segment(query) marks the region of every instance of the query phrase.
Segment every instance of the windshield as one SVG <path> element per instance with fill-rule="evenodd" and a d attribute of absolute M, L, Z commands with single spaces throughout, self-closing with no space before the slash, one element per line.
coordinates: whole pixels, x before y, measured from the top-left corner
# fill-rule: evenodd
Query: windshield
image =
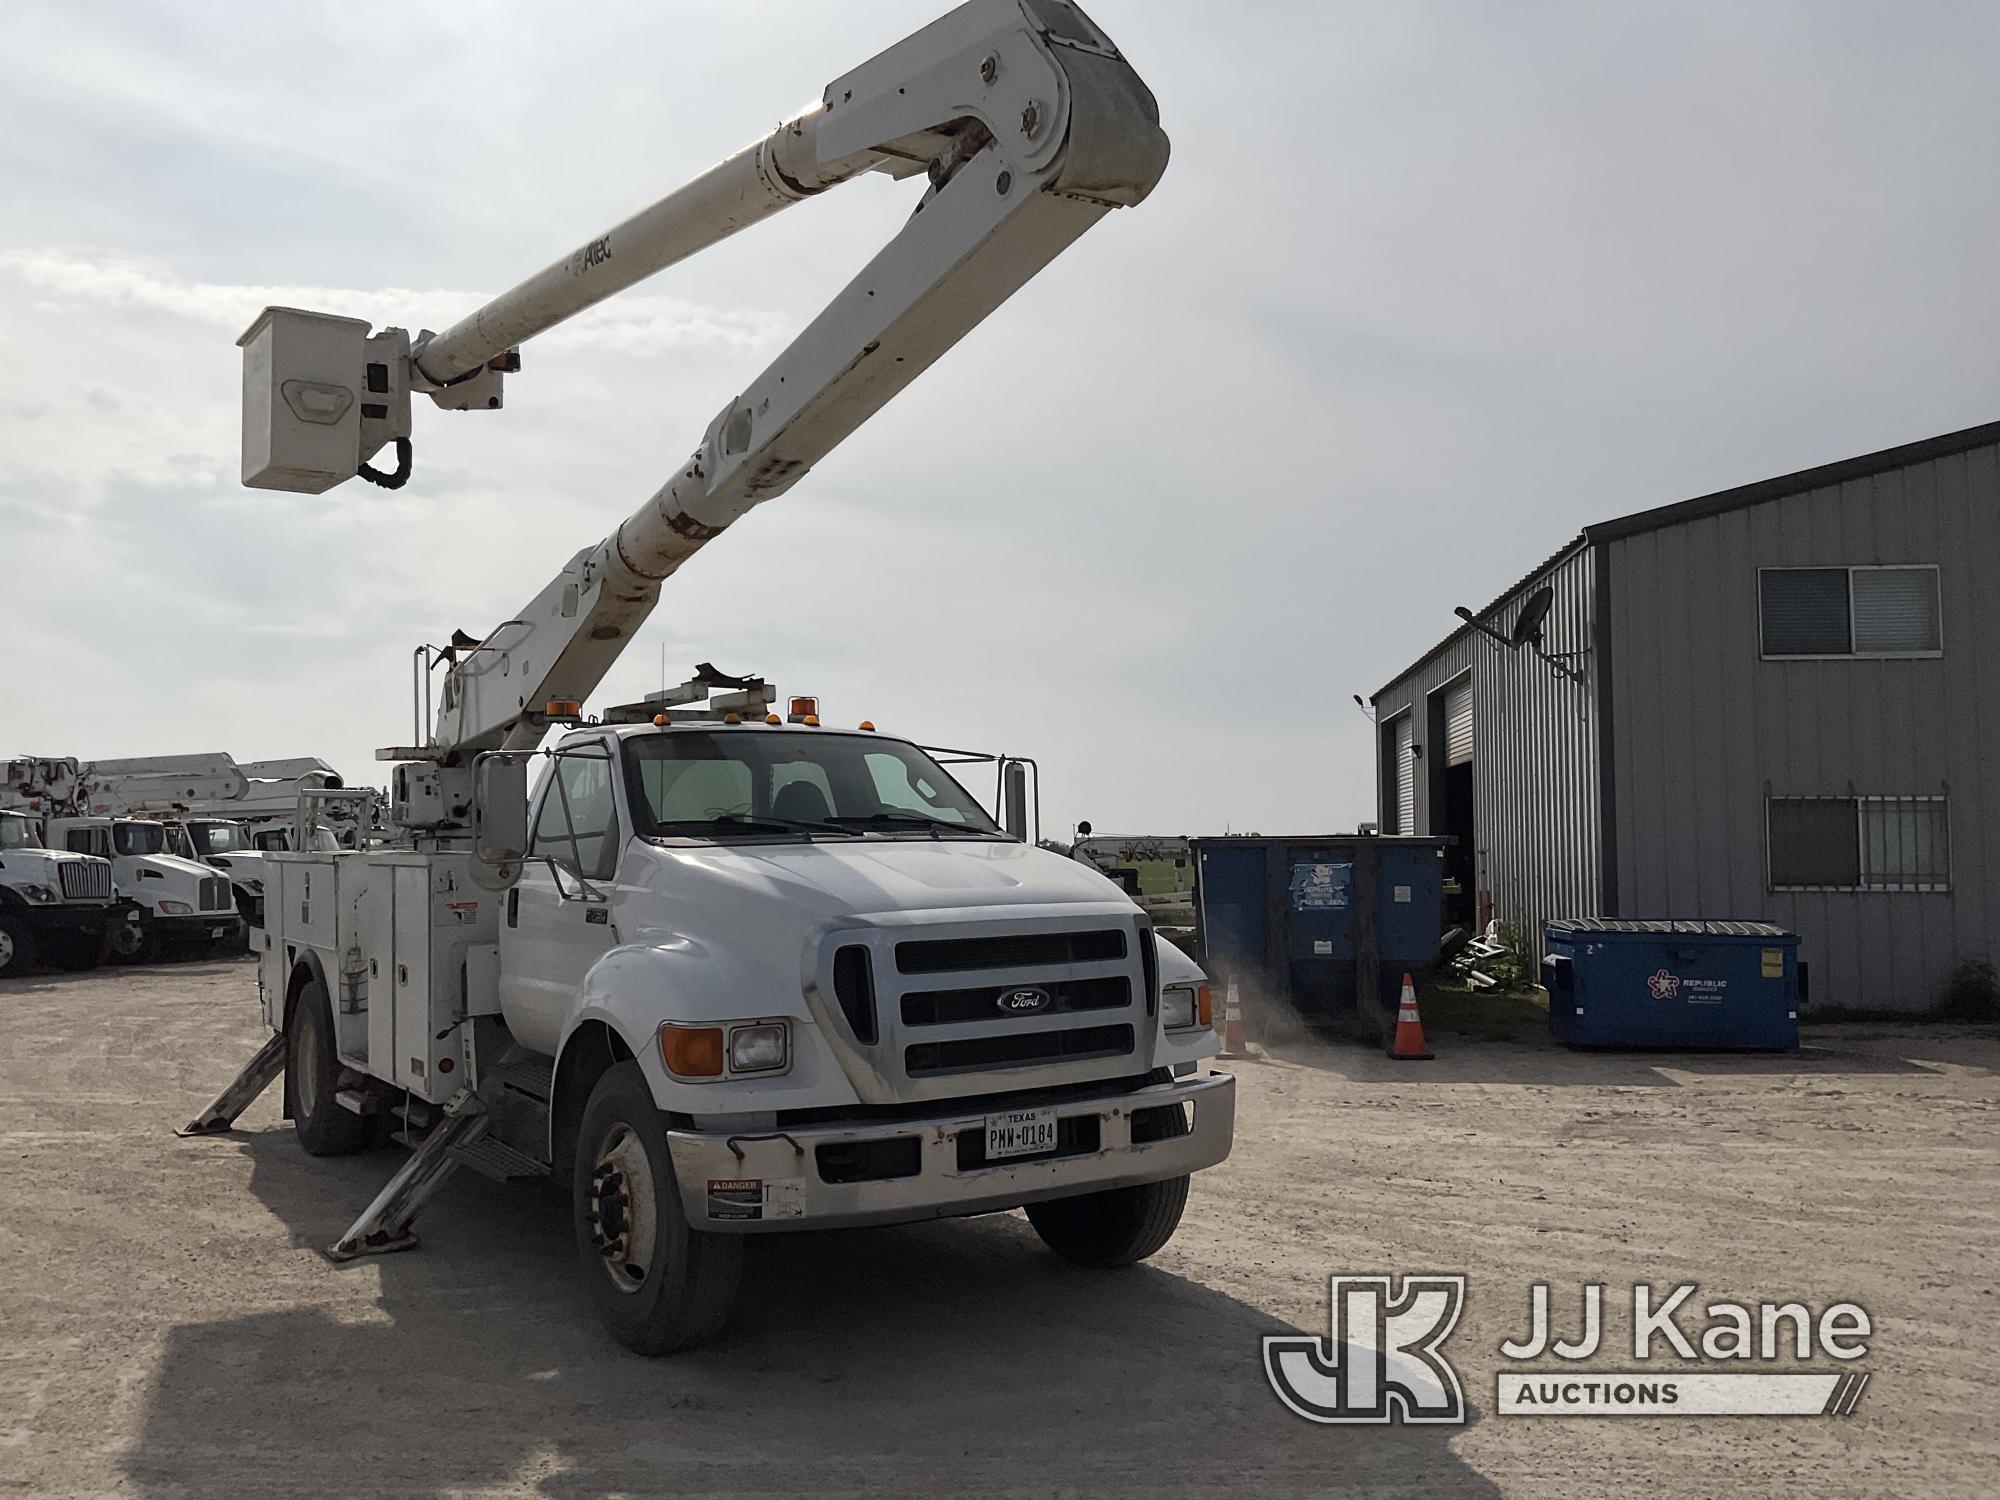
<path fill-rule="evenodd" d="M 201 822 L 188 825 L 196 846 L 203 856 L 240 852 L 248 847 L 243 830 L 236 824 L 225 822 Z"/>
<path fill-rule="evenodd" d="M 830 833 L 995 836 L 1001 833 L 988 815 L 936 762 L 912 745 L 860 734 L 676 730 L 624 741 L 631 802 L 640 835 L 709 837 L 732 831 L 731 823 L 752 825 L 745 832 L 764 834 L 822 830 Z"/>
<path fill-rule="evenodd" d="M 122 820 L 113 824 L 113 845 L 118 854 L 124 856 L 140 856 L 161 854 L 166 848 L 166 830 L 160 823 Z"/>
<path fill-rule="evenodd" d="M 41 848 L 42 844 L 32 819 L 14 815 L 0 815 L 0 850 L 20 850 Z"/>

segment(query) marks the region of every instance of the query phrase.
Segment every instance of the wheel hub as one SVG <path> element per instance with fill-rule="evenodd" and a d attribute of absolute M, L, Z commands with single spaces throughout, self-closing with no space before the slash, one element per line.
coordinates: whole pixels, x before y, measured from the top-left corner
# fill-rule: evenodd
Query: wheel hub
<path fill-rule="evenodd" d="M 597 1153 L 586 1196 L 585 1229 L 590 1243 L 597 1253 L 612 1284 L 623 1293 L 636 1293 L 643 1286 L 652 1254 L 654 1231 L 651 1168 L 644 1146 L 630 1128 L 620 1123 L 611 1129 Z"/>
<path fill-rule="evenodd" d="M 4 928 L 0 928 L 0 969 L 4 969 L 15 959 L 15 943 L 11 933 Z"/>

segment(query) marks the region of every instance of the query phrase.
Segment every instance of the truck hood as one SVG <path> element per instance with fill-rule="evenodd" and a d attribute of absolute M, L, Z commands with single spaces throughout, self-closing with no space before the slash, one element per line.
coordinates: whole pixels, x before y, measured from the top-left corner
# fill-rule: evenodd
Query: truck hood
<path fill-rule="evenodd" d="M 685 863 L 734 888 L 740 898 L 761 899 L 810 910 L 819 918 L 867 915 L 880 912 L 1114 901 L 1131 905 L 1120 887 L 1096 870 L 1052 852 L 1012 842 L 897 837 L 691 848 L 655 846 L 669 865 Z M 675 887 L 702 888 L 702 882 L 672 881 Z"/>

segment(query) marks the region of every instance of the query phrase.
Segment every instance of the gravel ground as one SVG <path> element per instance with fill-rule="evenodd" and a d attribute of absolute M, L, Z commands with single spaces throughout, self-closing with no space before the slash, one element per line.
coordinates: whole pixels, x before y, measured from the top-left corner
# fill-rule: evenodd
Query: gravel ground
<path fill-rule="evenodd" d="M 1797 1057 L 1576 1056 L 1538 1041 L 1437 1037 L 1438 1061 L 1395 1065 L 1355 1048 L 1295 1042 L 1242 1064 L 1238 1148 L 1229 1164 L 1199 1178 L 1182 1233 L 1148 1268 L 1092 1275 L 1048 1257 L 1020 1217 L 754 1242 L 737 1317 L 713 1347 L 661 1363 L 629 1357 L 599 1334 L 574 1275 L 564 1206 L 550 1190 L 459 1176 L 427 1212 L 423 1250 L 335 1269 L 319 1254 L 394 1168 L 394 1152 L 316 1163 L 299 1152 L 270 1092 L 230 1137 L 182 1142 L 172 1135 L 260 1041 L 248 963 L 205 963 L 0 983 L 0 1492 L 204 1497 L 280 1493 L 585 1495 L 701 1491 L 1146 1493 L 1215 1489 L 1432 1495 L 1653 1493 L 1992 1494 L 2000 1439 L 1988 1385 L 2000 1244 L 1999 1038 L 1990 1030 L 1828 1026 Z M 1696 1282 L 1716 1297 L 1861 1303 L 1875 1318 L 1865 1401 L 1849 1419 L 1516 1418 L 1492 1414 L 1498 1343 L 1524 1327 L 1528 1282 L 1552 1281 L 1561 1328 L 1572 1325 L 1580 1283 Z M 1471 1279 L 1466 1315 L 1447 1346 L 1474 1408 L 1463 1427 L 1315 1427 L 1281 1409 L 1260 1372 L 1261 1334 L 1327 1330 L 1326 1276 L 1333 1271 L 1463 1270 Z"/>

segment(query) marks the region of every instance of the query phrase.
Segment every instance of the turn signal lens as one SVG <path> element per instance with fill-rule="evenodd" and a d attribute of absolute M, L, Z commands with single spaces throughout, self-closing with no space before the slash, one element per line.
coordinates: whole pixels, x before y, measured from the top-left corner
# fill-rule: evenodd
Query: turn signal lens
<path fill-rule="evenodd" d="M 1211 987 L 1206 984 L 1198 986 L 1197 995 L 1198 1020 L 1201 1027 L 1213 1027 Z"/>
<path fill-rule="evenodd" d="M 660 1046 L 664 1062 L 671 1073 L 684 1078 L 720 1077 L 724 1070 L 724 1032 L 717 1027 L 683 1027 L 669 1024 L 660 1030 Z"/>

